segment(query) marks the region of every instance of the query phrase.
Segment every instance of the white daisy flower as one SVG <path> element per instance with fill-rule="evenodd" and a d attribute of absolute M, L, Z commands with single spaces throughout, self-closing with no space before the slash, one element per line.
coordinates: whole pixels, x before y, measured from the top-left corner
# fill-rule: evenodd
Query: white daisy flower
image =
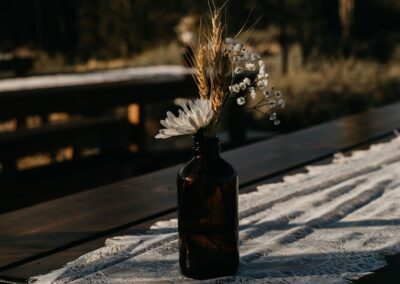
<path fill-rule="evenodd" d="M 210 100 L 204 99 L 196 99 L 194 102 L 190 100 L 187 104 L 185 103 L 181 104 L 182 109 L 179 110 L 179 117 L 176 117 L 172 112 L 167 112 L 167 119 L 159 121 L 165 128 L 159 130 L 159 133 L 154 137 L 158 139 L 163 139 L 175 136 L 194 134 L 200 129 L 206 127 L 210 122 L 214 114 L 212 109 Z"/>

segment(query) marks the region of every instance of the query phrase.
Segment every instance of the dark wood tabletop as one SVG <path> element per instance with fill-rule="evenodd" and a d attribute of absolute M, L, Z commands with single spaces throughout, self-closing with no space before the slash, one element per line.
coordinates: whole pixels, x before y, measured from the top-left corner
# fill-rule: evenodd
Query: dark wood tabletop
<path fill-rule="evenodd" d="M 75 194 L 0 215 L 0 282 L 24 282 L 31 276 L 49 272 L 60 267 L 83 254 L 103 246 L 105 239 L 112 236 L 143 232 L 155 221 L 174 217 L 176 209 L 175 177 L 180 165 L 176 166 L 113 184 Z M 223 153 L 224 157 L 236 168 L 239 174 L 241 192 L 254 190 L 258 184 L 270 182 L 281 176 L 300 169 L 307 165 L 331 158 L 334 153 L 358 148 L 394 135 L 392 131 L 400 126 L 400 103 L 397 103 L 295 132 L 280 136 Z M 386 276 L 389 273 L 384 271 L 382 275 Z"/>

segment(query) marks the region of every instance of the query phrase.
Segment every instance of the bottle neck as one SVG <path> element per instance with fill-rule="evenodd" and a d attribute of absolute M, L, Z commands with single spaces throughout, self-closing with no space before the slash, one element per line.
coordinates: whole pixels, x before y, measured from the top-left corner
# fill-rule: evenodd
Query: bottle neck
<path fill-rule="evenodd" d="M 216 137 L 207 137 L 202 134 L 202 133 L 198 133 L 194 135 L 194 140 L 193 149 L 195 156 L 206 157 L 219 157 L 220 153 L 220 143 L 218 138 Z"/>

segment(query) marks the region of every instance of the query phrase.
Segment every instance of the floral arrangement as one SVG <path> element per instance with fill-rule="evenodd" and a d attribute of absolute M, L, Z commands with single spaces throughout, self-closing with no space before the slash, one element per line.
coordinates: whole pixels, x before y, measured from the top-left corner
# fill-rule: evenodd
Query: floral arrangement
<path fill-rule="evenodd" d="M 249 51 L 235 38 L 224 38 L 226 30 L 221 21 L 221 9 L 213 9 L 210 13 L 210 27 L 200 38 L 192 59 L 194 68 L 194 76 L 199 92 L 199 99 L 181 104 L 178 117 L 169 111 L 165 120 L 161 120 L 161 124 L 164 128 L 159 130 L 155 138 L 168 138 L 174 136 L 193 134 L 201 131 L 208 137 L 216 136 L 223 120 L 231 109 L 234 102 L 243 107 L 249 99 L 255 101 L 251 109 L 258 111 L 267 107 L 265 114 L 269 114 L 269 118 L 276 126 L 280 123 L 274 110 L 277 107 L 285 107 L 285 102 L 280 91 L 268 87 L 268 75 L 264 62 L 258 54 Z M 258 93 L 263 95 L 256 101 Z"/>

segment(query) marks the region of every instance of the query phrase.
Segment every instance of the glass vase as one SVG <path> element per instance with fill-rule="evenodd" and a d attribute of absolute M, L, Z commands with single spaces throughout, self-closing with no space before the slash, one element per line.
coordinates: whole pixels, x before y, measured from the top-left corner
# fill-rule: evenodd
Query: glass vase
<path fill-rule="evenodd" d="M 206 279 L 232 275 L 237 271 L 239 262 L 238 239 L 238 179 L 235 169 L 220 156 L 220 145 L 217 137 L 208 138 L 201 133 L 194 136 L 194 157 L 180 169 L 177 179 L 179 250 L 179 262 L 182 274 L 195 279 Z"/>

